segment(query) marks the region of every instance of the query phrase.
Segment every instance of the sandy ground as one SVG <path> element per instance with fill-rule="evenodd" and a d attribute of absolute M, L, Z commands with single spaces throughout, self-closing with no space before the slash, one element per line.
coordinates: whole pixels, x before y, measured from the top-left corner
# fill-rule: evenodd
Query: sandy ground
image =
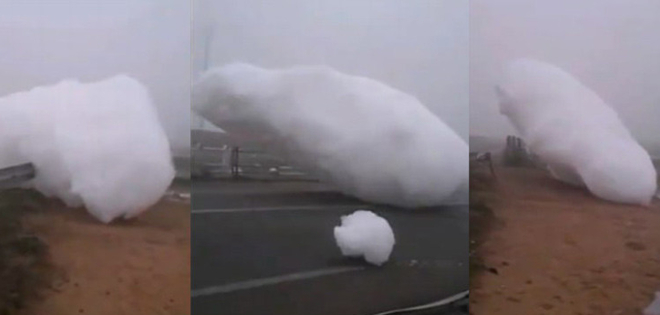
<path fill-rule="evenodd" d="M 48 314 L 55 315 L 88 314 L 101 315 L 121 315 L 154 314 L 181 315 L 190 313 L 190 207 L 188 203 L 169 201 L 163 201 L 137 220 L 104 225 L 95 221 L 82 209 L 63 209 L 62 205 L 54 201 L 49 208 L 35 214 L 27 215 L 24 220 L 26 228 L 42 238 L 49 246 L 52 263 L 55 267 L 55 282 L 45 293 L 42 299 L 31 303 L 21 314 L 26 315 Z"/>
<path fill-rule="evenodd" d="M 660 203 L 656 199 L 651 207 L 618 205 L 597 199 L 583 190 L 566 185 L 551 179 L 542 172 L 522 169 L 498 169 L 498 181 L 493 187 L 478 192 L 495 214 L 490 227 L 476 253 L 484 262 L 484 268 L 471 278 L 471 315 L 520 314 L 594 314 L 640 315 L 651 301 L 655 291 L 660 291 Z"/>

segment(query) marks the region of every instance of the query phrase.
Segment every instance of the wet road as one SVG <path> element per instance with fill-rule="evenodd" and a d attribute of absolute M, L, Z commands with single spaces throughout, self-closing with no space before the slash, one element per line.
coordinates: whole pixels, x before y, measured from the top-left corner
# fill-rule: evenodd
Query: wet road
<path fill-rule="evenodd" d="M 458 206 L 439 209 L 407 210 L 368 205 L 330 190 L 318 189 L 277 189 L 277 184 L 261 189 L 219 189 L 210 185 L 194 185 L 192 205 L 192 301 L 193 315 L 214 314 L 300 314 L 365 315 L 437 301 L 468 289 L 468 219 L 467 206 Z M 386 218 L 392 226 L 397 242 L 389 262 L 381 267 L 371 266 L 357 259 L 350 259 L 342 256 L 334 241 L 332 228 L 339 224 L 341 215 L 350 213 L 357 209 L 369 209 Z"/>

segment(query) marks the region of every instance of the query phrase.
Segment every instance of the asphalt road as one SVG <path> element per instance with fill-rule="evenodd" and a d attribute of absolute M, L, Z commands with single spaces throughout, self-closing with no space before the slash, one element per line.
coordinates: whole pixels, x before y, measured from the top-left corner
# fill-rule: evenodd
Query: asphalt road
<path fill-rule="evenodd" d="M 468 256 L 468 206 L 410 210 L 370 205 L 326 189 L 279 189 L 277 183 L 252 190 L 250 184 L 243 184 L 245 189 L 226 189 L 211 184 L 193 185 L 192 214 L 192 315 L 221 314 L 280 314 L 295 315 L 299 314 L 366 315 L 433 302 L 467 290 L 469 283 Z M 332 228 L 340 223 L 340 217 L 357 209 L 369 209 L 384 217 L 390 222 L 396 236 L 396 244 L 389 262 L 381 267 L 372 266 L 360 260 L 343 257 L 334 241 Z M 449 312 L 445 314 L 463 314 L 459 312 Z"/>

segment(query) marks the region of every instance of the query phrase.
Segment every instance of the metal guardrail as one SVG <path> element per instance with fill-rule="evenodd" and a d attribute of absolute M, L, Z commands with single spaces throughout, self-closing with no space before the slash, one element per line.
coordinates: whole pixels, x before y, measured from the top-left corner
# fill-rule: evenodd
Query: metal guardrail
<path fill-rule="evenodd" d="M 33 164 L 29 163 L 24 163 L 26 164 L 22 164 L 0 169 L 0 190 L 8 189 L 18 187 L 23 183 L 32 179 L 36 176 L 36 171 Z"/>
<path fill-rule="evenodd" d="M 192 169 L 195 176 L 215 178 L 237 178 L 241 177 L 255 179 L 286 180 L 317 180 L 305 171 L 289 164 L 283 159 L 263 151 L 249 148 L 225 146 L 221 148 L 194 148 L 192 152 Z"/>

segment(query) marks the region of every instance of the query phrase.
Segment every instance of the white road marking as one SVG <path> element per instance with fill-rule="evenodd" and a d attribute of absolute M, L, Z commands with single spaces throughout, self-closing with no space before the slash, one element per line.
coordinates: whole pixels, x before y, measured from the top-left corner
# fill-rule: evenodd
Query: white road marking
<path fill-rule="evenodd" d="M 434 308 L 450 304 L 460 300 L 468 296 L 469 296 L 469 291 L 465 291 L 441 300 L 423 305 L 412 307 L 393 310 L 376 314 L 374 315 L 388 315 L 407 312 L 414 311 L 423 310 L 427 309 Z"/>
<path fill-rule="evenodd" d="M 266 207 L 254 207 L 250 208 L 248 207 L 236 208 L 214 209 L 208 209 L 192 210 L 192 214 L 224 213 L 245 212 L 273 211 L 284 210 L 322 210 L 344 208 L 358 208 L 362 209 L 367 208 L 373 208 L 373 205 L 361 204 L 348 205 L 317 205 L 295 206 Z"/>
<path fill-rule="evenodd" d="M 314 278 L 334 274 L 356 271 L 366 269 L 366 267 L 339 267 L 335 268 L 332 268 L 296 273 L 273 277 L 268 278 L 256 279 L 240 282 L 223 285 L 204 288 L 191 291 L 191 298 L 232 292 L 241 290 L 245 290 L 270 285 L 279 284 L 279 283 L 296 281 Z"/>

